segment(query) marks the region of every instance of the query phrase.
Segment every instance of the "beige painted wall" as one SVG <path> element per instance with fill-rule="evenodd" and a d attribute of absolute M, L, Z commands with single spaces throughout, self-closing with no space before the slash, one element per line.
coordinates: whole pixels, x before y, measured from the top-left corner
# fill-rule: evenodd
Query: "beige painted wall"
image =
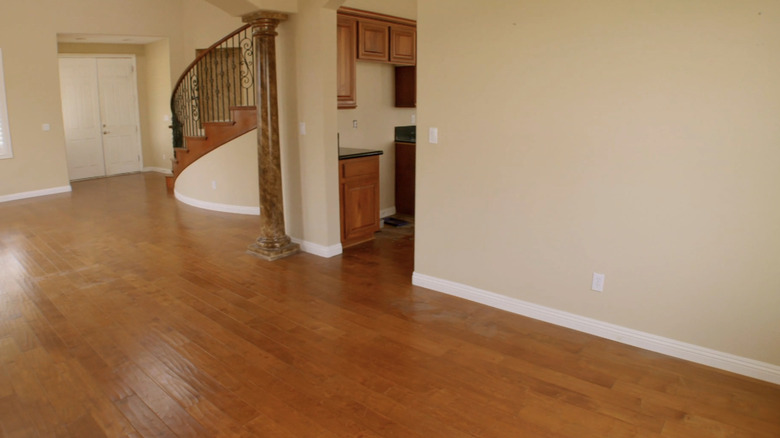
<path fill-rule="evenodd" d="M 36 2 L 12 2 L 3 5 L 3 11 L 0 15 L 0 46 L 3 50 L 10 128 L 13 142 L 14 158 L 0 161 L 0 196 L 67 186 L 68 181 L 59 87 L 57 33 L 86 33 L 169 37 L 171 46 L 171 63 L 175 70 L 182 68 L 181 45 L 181 22 L 175 18 L 180 7 L 180 1 L 135 0 L 131 2 L 108 2 L 101 0 L 47 0 Z M 52 129 L 47 132 L 41 130 L 42 123 L 49 123 Z"/>
<path fill-rule="evenodd" d="M 780 275 L 780 171 L 780 2 L 754 0 L 737 2 L 687 1 L 624 2 L 419 0 L 418 121 L 422 132 L 439 127 L 439 145 L 418 142 L 418 161 L 415 271 L 592 318 L 780 366 Z M 589 291 L 593 271 L 607 274 L 604 293 Z M 452 32 L 453 28 L 468 28 L 469 32 Z"/>
<path fill-rule="evenodd" d="M 358 61 L 356 69 L 358 105 L 356 109 L 338 110 L 338 129 L 341 147 L 376 149 L 384 150 L 384 154 L 380 156 L 380 210 L 395 208 L 394 186 L 395 180 L 395 163 L 394 126 L 411 125 L 411 116 L 415 113 L 415 109 L 401 108 L 394 108 L 395 93 L 394 88 L 394 66 L 382 63 Z M 358 128 L 353 128 L 353 120 L 357 120 Z"/>
<path fill-rule="evenodd" d="M 190 165 L 176 180 L 176 191 L 185 196 L 205 202 L 225 205 L 233 207 L 244 207 L 257 208 L 259 203 L 258 168 L 257 164 L 256 131 L 252 131 L 231 142 L 216 149 L 203 158 Z"/>
<path fill-rule="evenodd" d="M 169 41 L 166 39 L 144 45 L 147 59 L 147 88 L 148 94 L 146 111 L 149 121 L 149 125 L 147 129 L 148 142 L 145 146 L 144 155 L 144 166 L 170 171 L 171 167 L 172 147 L 171 115 L 170 98 L 172 86 L 171 82 L 170 49 Z"/>
<path fill-rule="evenodd" d="M 288 132 L 297 132 L 298 122 L 306 123 L 306 135 L 297 134 L 297 153 L 299 157 L 299 214 L 300 230 L 290 227 L 290 234 L 305 241 L 326 247 L 332 247 L 340 244 L 338 177 L 336 86 L 336 4 L 324 9 L 322 0 L 298 0 L 299 11 L 291 20 L 294 36 L 294 60 L 297 118 L 289 121 L 294 126 L 288 126 Z"/>

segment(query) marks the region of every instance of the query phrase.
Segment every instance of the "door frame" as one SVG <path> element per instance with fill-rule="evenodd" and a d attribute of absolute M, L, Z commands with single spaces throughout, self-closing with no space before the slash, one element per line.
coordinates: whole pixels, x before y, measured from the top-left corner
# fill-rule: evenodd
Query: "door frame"
<path fill-rule="evenodd" d="M 138 168 L 138 172 L 143 171 L 143 164 L 142 129 L 140 121 L 140 104 L 138 88 L 138 74 L 136 54 L 116 54 L 102 53 L 98 54 L 86 53 L 58 53 L 58 58 L 86 58 L 90 59 L 109 58 L 115 58 L 130 59 L 135 79 L 133 85 L 133 94 L 135 101 L 135 111 L 133 112 L 135 116 L 135 121 L 138 131 L 136 142 L 137 153 L 139 157 Z M 62 107 L 62 100 L 60 91 L 60 107 Z M 104 147 L 102 143 L 101 138 L 101 147 Z M 106 174 L 102 177 L 110 176 Z M 102 113 L 100 116 L 102 122 Z M 104 167 L 105 165 L 105 156 L 104 158 Z"/>

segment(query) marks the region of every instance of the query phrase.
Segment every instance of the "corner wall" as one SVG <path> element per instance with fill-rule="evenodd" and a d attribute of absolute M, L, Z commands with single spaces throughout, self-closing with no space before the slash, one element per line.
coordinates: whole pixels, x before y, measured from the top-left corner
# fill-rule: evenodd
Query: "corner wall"
<path fill-rule="evenodd" d="M 780 276 L 776 275 L 780 252 L 780 147 L 780 4 L 774 1 L 715 2 L 703 1 L 611 2 L 418 0 L 418 122 L 420 133 L 437 126 L 440 143 L 430 145 L 421 134 L 418 150 L 415 272 L 420 274 L 604 322 L 780 366 Z M 590 291 L 592 272 L 606 273 L 604 293 Z"/>

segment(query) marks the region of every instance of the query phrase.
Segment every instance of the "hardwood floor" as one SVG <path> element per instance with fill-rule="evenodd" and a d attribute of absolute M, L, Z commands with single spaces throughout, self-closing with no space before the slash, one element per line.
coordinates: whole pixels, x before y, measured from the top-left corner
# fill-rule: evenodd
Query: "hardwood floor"
<path fill-rule="evenodd" d="M 73 183 L 73 193 L 0 204 L 0 437 L 188 436 L 305 437 L 774 437 L 780 436 L 780 387 L 623 345 L 411 286 L 413 236 L 388 228 L 374 240 L 327 260 L 306 253 L 270 263 L 244 253 L 259 231 L 257 217 L 203 211 L 179 203 L 166 193 L 162 175 L 142 174 Z"/>

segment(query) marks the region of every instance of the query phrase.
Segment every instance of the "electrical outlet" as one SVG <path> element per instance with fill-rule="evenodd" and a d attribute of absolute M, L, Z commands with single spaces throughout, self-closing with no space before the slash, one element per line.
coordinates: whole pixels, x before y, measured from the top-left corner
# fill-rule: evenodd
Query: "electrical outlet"
<path fill-rule="evenodd" d="M 416 116 L 417 115 L 413 114 L 411 116 L 411 124 L 414 125 L 416 124 Z"/>
<path fill-rule="evenodd" d="M 598 273 L 594 272 L 593 275 L 592 280 L 592 284 L 591 289 L 594 291 L 603 292 L 604 288 L 605 276 L 605 274 Z"/>
<path fill-rule="evenodd" d="M 162 154 L 162 159 L 165 160 L 167 159 L 167 155 L 166 154 Z"/>
<path fill-rule="evenodd" d="M 353 128 L 358 128 L 358 122 L 357 120 L 353 120 Z"/>
<path fill-rule="evenodd" d="M 211 185 L 213 190 L 216 190 L 217 186 L 217 182 L 214 180 L 212 180 Z"/>

